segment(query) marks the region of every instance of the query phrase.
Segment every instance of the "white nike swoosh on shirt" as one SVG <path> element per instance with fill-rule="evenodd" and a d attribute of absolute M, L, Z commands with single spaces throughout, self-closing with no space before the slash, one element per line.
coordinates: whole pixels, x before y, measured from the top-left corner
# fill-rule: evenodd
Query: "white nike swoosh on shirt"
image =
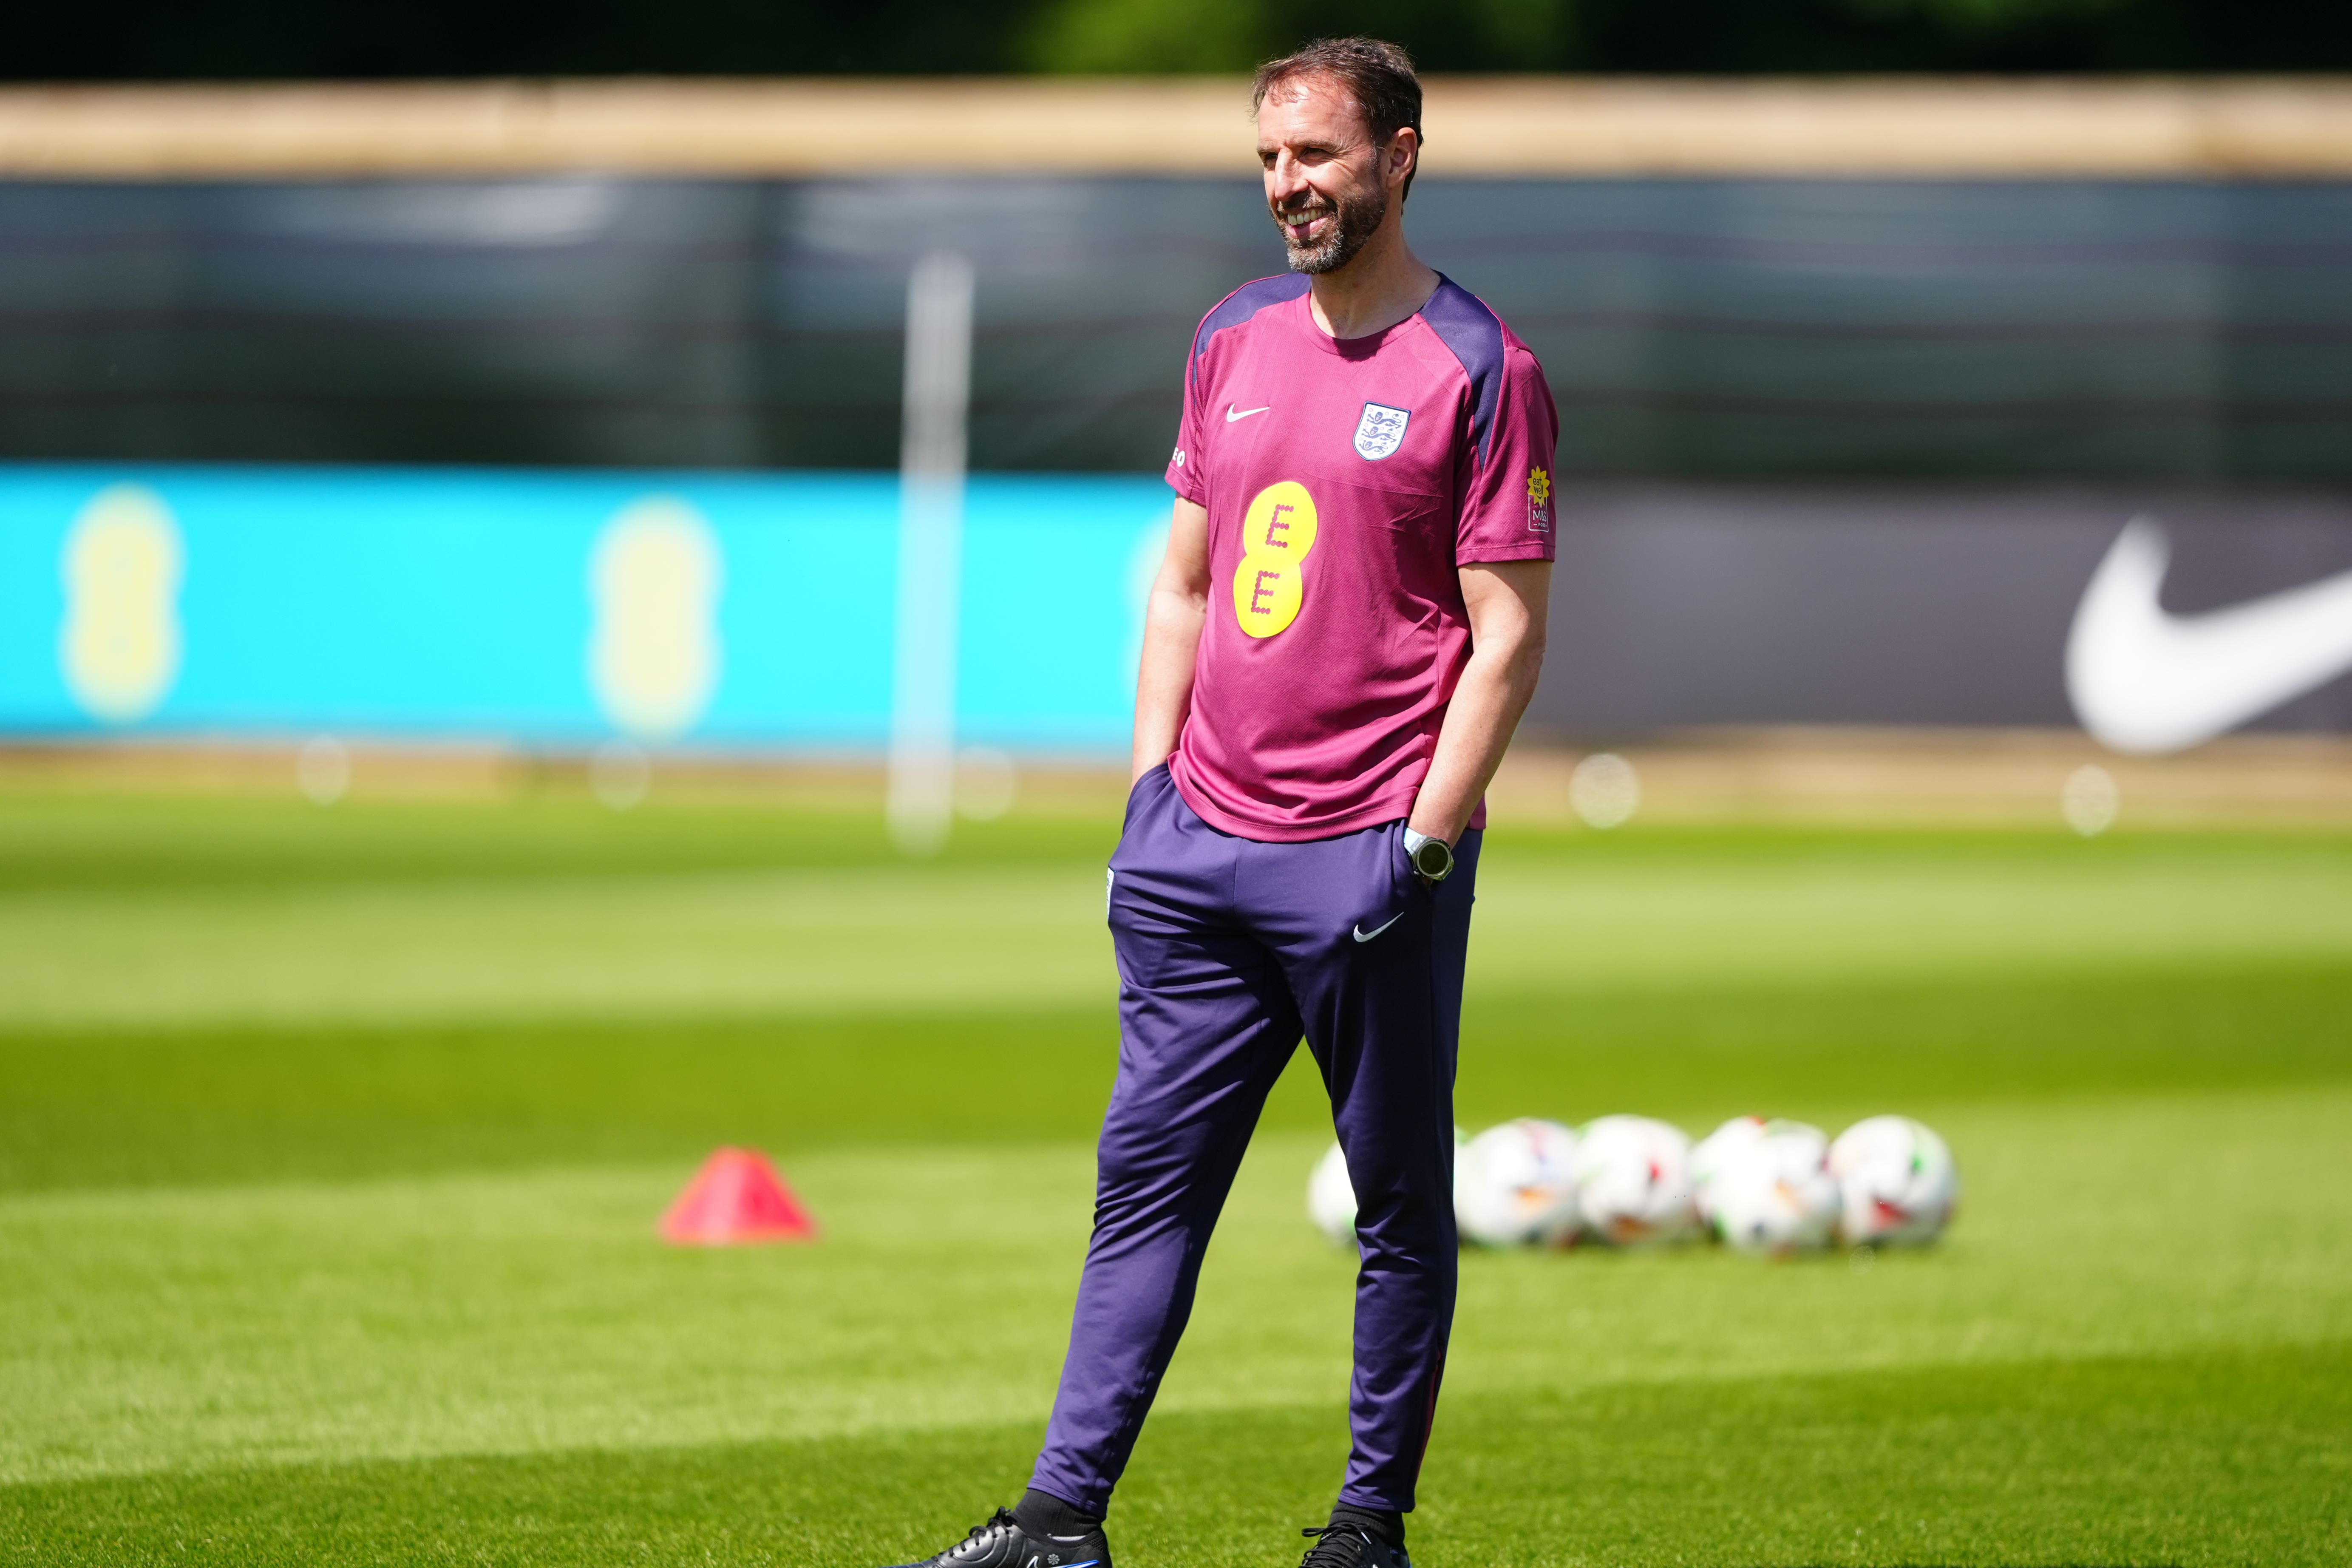
<path fill-rule="evenodd" d="M 1269 411 L 1271 405 L 1245 410 L 1237 410 L 1230 404 L 1224 416 L 1229 423 L 1261 413 Z"/>
<path fill-rule="evenodd" d="M 1403 918 L 1403 911 L 1400 911 L 1397 915 L 1369 932 L 1363 930 L 1360 921 L 1355 927 L 1352 934 L 1355 942 L 1360 943 L 1370 942 Z"/>
<path fill-rule="evenodd" d="M 2077 716 L 2094 737 L 2119 752 L 2155 753 L 2181 750 L 2213 738 L 2352 668 L 2352 571 L 2193 617 L 2169 616 L 2158 599 L 2171 549 L 2161 524 L 2145 516 L 2129 521 L 2095 572 L 2074 616 L 2066 650 L 2066 686 Z"/>

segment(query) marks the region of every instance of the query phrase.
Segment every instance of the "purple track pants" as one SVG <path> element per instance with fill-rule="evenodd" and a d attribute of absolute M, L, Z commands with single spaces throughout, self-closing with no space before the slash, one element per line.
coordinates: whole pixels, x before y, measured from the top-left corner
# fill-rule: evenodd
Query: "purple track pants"
<path fill-rule="evenodd" d="M 1059 1393 L 1031 1485 L 1097 1515 L 1104 1513 L 1188 1318 L 1204 1250 L 1265 1098 L 1304 1034 L 1325 1079 L 1359 1205 L 1351 1453 L 1339 1499 L 1370 1509 L 1409 1510 L 1435 1409 L 1455 1298 L 1457 1238 L 1452 1203 L 1453 1099 L 1463 974 L 1480 835 L 1465 834 L 1454 875 L 1432 890 L 1411 873 L 1399 822 L 1307 843 L 1260 843 L 1213 829 L 1185 805 L 1163 766 L 1136 783 L 1111 869 L 1108 906 L 1122 988 L 1119 1069 L 1099 1143 L 1097 1213 Z"/>

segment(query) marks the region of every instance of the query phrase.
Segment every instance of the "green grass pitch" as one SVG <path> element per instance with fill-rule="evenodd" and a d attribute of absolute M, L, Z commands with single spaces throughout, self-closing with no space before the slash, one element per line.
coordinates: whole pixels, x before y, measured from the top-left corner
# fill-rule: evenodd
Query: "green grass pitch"
<path fill-rule="evenodd" d="M 1090 1147 L 1116 1051 L 1100 868 L 1110 815 L 1034 815 L 965 828 L 937 864 L 894 861 L 870 816 L 658 800 L 621 818 L 550 794 L 492 805 L 47 797 L 0 795 L 0 1560 L 45 1563 L 783 1563 L 865 1568 L 933 1549 L 1019 1491 L 1049 1403 L 1088 1215 Z M 1642 1110 L 1698 1130 L 1749 1109 L 1824 1122 L 1901 1109 L 1947 1132 L 1969 1182 L 1962 1219 L 1933 1250 L 1763 1265 L 1711 1252 L 1467 1255 L 1450 1377 L 1412 1538 L 1423 1564 L 2325 1565 L 2352 1561 L 2352 840 L 2304 834 L 1677 831 L 1635 826 L 1611 837 L 1497 829 L 1483 876 L 1459 1099 L 1463 1122 Z M 1328 1127 L 1303 1057 L 1276 1093 L 1209 1260 L 1196 1317 L 1113 1513 L 1126 1563 L 1287 1565 L 1329 1500 L 1343 1455 L 1350 1262 L 1306 1226 L 1300 1190 Z M 705 1152 L 723 1141 L 769 1148 L 827 1227 L 817 1245 L 698 1252 L 661 1247 L 652 1222 Z"/>

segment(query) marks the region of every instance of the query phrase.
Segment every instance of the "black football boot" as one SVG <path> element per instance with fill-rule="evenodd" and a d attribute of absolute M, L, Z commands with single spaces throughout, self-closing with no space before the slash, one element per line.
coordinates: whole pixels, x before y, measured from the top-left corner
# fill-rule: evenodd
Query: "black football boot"
<path fill-rule="evenodd" d="M 1409 1557 L 1402 1544 L 1393 1544 L 1370 1531 L 1354 1524 L 1338 1523 L 1303 1529 L 1301 1534 L 1316 1541 L 1302 1558 L 1301 1568 L 1412 1568 Z"/>
<path fill-rule="evenodd" d="M 1032 1535 L 1024 1531 L 1010 1509 L 999 1509 L 990 1521 L 972 1529 L 964 1539 L 934 1555 L 901 1568 L 1112 1568 L 1111 1552 L 1100 1526 L 1075 1535 Z"/>

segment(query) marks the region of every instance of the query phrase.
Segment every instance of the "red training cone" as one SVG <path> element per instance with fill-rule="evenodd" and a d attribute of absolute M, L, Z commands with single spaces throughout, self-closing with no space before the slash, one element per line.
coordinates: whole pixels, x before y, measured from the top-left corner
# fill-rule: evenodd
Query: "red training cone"
<path fill-rule="evenodd" d="M 814 1239 L 818 1229 L 812 1216 L 765 1157 L 754 1151 L 726 1147 L 714 1152 L 661 1219 L 660 1235 L 672 1244 L 711 1246 Z"/>

